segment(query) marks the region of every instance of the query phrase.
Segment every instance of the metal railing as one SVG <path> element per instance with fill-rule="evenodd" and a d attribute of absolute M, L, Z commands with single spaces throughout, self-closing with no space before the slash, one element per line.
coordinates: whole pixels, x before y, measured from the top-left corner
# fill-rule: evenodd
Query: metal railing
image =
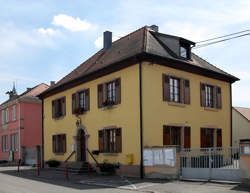
<path fill-rule="evenodd" d="M 180 153 L 181 163 L 181 167 L 184 168 L 212 168 L 235 169 L 239 169 L 239 165 L 240 161 L 239 160 L 240 156 L 240 152 L 238 147 L 223 147 L 221 148 L 198 148 L 186 149 L 182 149 Z"/>
<path fill-rule="evenodd" d="M 75 150 L 72 152 L 71 153 L 64 162 L 65 163 L 67 163 L 70 158 L 77 152 Z"/>

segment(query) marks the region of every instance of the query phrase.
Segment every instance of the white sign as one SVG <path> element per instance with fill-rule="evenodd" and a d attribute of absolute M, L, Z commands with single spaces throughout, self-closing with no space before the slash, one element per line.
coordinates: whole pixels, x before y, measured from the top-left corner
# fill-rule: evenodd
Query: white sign
<path fill-rule="evenodd" d="M 75 152 L 75 144 L 71 144 L 71 154 L 74 150 Z"/>
<path fill-rule="evenodd" d="M 153 161 L 154 165 L 163 165 L 164 163 L 163 159 L 164 159 L 163 153 L 162 149 L 153 149 Z"/>
<path fill-rule="evenodd" d="M 146 149 L 143 151 L 144 165 L 147 166 L 152 166 L 153 164 L 153 153 L 151 149 Z"/>

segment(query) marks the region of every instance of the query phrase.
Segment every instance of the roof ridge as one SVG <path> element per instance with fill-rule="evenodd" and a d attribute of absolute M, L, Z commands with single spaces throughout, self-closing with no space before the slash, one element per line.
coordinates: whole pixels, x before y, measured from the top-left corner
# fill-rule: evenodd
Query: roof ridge
<path fill-rule="evenodd" d="M 124 39 L 129 36 L 130 36 L 135 33 L 143 29 L 145 29 L 149 26 L 146 25 L 142 27 L 124 36 L 113 42 L 112 41 L 112 45 L 118 42 L 123 39 Z"/>

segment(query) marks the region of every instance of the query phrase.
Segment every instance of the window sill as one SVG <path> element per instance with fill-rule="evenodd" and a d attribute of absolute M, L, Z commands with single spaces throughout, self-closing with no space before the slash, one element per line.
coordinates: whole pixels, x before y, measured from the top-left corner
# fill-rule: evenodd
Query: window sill
<path fill-rule="evenodd" d="M 55 117 L 52 119 L 56 120 L 60 120 L 64 118 L 66 116 L 61 116 L 59 117 Z"/>
<path fill-rule="evenodd" d="M 218 112 L 218 109 L 209 107 L 204 107 L 204 111 L 205 110 L 211 111 Z"/>
<path fill-rule="evenodd" d="M 56 155 L 64 155 L 66 153 L 61 153 L 57 152 L 59 153 L 53 153 Z"/>
<path fill-rule="evenodd" d="M 118 156 L 118 153 L 103 153 L 104 156 Z"/>
<path fill-rule="evenodd" d="M 117 108 L 117 104 L 113 104 L 115 105 L 109 105 L 101 107 L 103 110 L 107 110 Z"/>
<path fill-rule="evenodd" d="M 168 102 L 168 105 L 173 106 L 185 107 L 186 105 L 186 104 L 174 102 Z"/>

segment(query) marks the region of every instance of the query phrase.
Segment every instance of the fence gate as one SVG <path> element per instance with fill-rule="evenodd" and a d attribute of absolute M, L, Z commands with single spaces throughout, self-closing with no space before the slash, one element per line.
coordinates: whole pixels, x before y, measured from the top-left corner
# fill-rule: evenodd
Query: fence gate
<path fill-rule="evenodd" d="M 239 168 L 240 160 L 240 152 L 238 147 L 231 147 L 227 148 L 212 148 L 182 149 L 180 153 L 181 169 L 182 179 L 193 179 L 214 180 L 236 181 L 236 182 L 240 181 L 240 166 Z"/>

